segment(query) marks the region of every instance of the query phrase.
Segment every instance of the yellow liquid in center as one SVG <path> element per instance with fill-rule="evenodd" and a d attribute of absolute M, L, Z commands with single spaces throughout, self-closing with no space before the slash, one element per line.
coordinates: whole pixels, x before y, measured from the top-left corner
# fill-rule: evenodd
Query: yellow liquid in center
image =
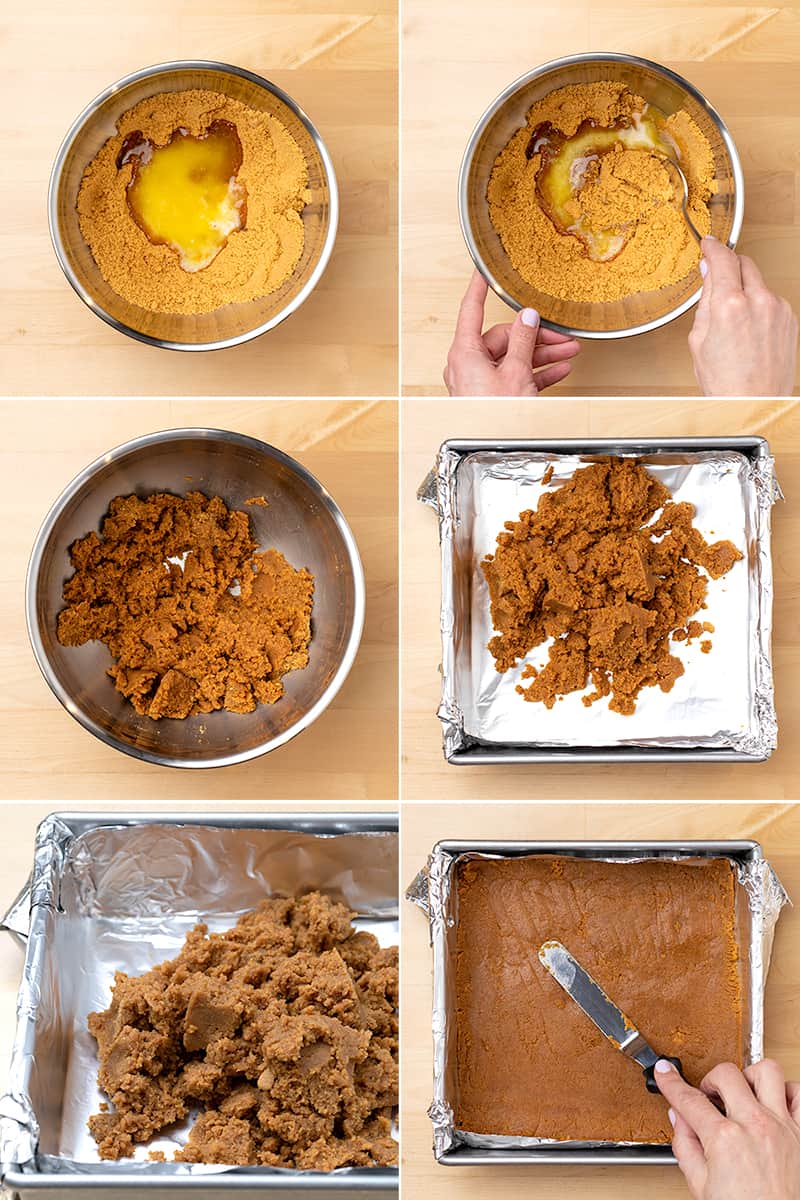
<path fill-rule="evenodd" d="M 576 235 L 584 244 L 589 258 L 598 261 L 609 261 L 620 253 L 633 231 L 621 227 L 598 230 L 590 228 L 583 217 L 576 218 L 574 202 L 584 183 L 588 167 L 617 145 L 628 149 L 654 152 L 675 159 L 678 155 L 676 146 L 664 129 L 666 116 L 651 105 L 643 113 L 634 115 L 632 123 L 611 128 L 597 127 L 585 121 L 573 136 L 566 138 L 548 126 L 535 130 L 530 140 L 527 152 L 529 158 L 538 153 L 542 154 L 542 164 L 537 174 L 536 185 L 545 210 L 560 232 Z"/>
<path fill-rule="evenodd" d="M 178 254 L 181 267 L 188 272 L 196 272 L 209 265 L 225 245 L 230 234 L 244 227 L 246 219 L 246 189 L 236 177 L 242 161 L 242 150 L 235 127 L 227 121 L 214 121 L 204 135 L 196 137 L 178 129 L 164 147 L 155 146 L 139 133 L 130 134 L 125 140 L 118 161 L 118 167 L 132 161 L 135 170 L 127 189 L 128 206 L 134 219 L 154 244 L 167 244 Z"/>

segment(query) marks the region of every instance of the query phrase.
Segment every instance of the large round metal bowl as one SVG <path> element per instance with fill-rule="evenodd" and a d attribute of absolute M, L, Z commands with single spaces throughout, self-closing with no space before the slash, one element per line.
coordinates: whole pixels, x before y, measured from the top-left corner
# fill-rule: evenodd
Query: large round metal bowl
<path fill-rule="evenodd" d="M 714 157 L 716 191 L 710 203 L 712 235 L 733 247 L 740 233 L 743 217 L 743 175 L 736 147 L 721 117 L 696 88 L 677 74 L 656 63 L 638 57 L 616 53 L 596 53 L 571 56 L 549 62 L 520 77 L 492 102 L 473 130 L 462 161 L 459 182 L 459 211 L 462 230 L 473 260 L 494 291 L 514 309 L 536 308 L 547 327 L 578 337 L 605 339 L 624 337 L 652 330 L 675 319 L 699 301 L 702 278 L 697 270 L 678 283 L 653 291 L 644 291 L 614 302 L 597 303 L 565 301 L 538 290 L 521 277 L 513 266 L 490 219 L 486 192 L 494 161 L 516 130 L 524 126 L 531 106 L 552 91 L 563 86 L 607 80 L 624 82 L 632 91 L 670 115 L 682 108 L 690 114 L 708 140 Z"/>
<path fill-rule="evenodd" d="M 46 516 L 32 550 L 26 585 L 27 626 L 40 670 L 60 702 L 88 730 L 110 746 L 141 759 L 164 766 L 217 767 L 252 759 L 285 743 L 313 723 L 335 696 L 353 664 L 362 632 L 365 606 L 364 576 L 355 540 L 340 510 L 325 488 L 295 460 L 263 442 L 234 432 L 193 428 L 160 431 L 123 444 L 89 465 L 65 488 Z M 277 547 L 294 567 L 308 567 L 315 579 L 309 666 L 284 676 L 285 694 L 275 705 L 260 705 L 250 714 L 236 714 L 221 710 L 208 715 L 157 721 L 139 714 L 115 688 L 106 671 L 113 661 L 105 644 L 93 641 L 81 647 L 63 647 L 56 638 L 57 615 L 64 606 L 61 588 L 72 572 L 68 550 L 74 540 L 99 527 L 113 497 L 166 491 L 184 495 L 190 489 L 221 496 L 231 508 L 241 508 L 250 497 L 264 496 L 268 505 L 247 507 L 260 548 Z"/>
<path fill-rule="evenodd" d="M 178 61 L 149 67 L 122 78 L 93 100 L 74 122 L 58 151 L 50 179 L 48 207 L 51 238 L 59 262 L 70 284 L 93 312 L 117 330 L 146 343 L 168 349 L 198 351 L 224 348 L 243 343 L 278 325 L 307 299 L 322 275 L 333 250 L 338 220 L 338 192 L 332 161 L 318 130 L 293 99 L 271 82 L 242 68 L 209 61 Z M 210 313 L 193 315 L 155 313 L 125 301 L 105 282 L 80 231 L 76 202 L 84 170 L 107 139 L 115 133 L 117 119 L 139 101 L 160 92 L 202 89 L 227 95 L 278 118 L 298 142 L 308 165 L 310 201 L 302 213 L 305 241 L 301 258 L 291 277 L 272 294 L 244 303 L 229 304 Z"/>

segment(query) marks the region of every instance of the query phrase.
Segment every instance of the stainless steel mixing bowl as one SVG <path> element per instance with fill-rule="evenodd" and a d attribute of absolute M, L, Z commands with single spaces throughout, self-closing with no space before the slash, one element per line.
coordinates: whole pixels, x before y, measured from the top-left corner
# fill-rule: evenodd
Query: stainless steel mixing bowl
<path fill-rule="evenodd" d="M 710 203 L 712 235 L 732 246 L 736 244 L 743 220 L 743 175 L 736 147 L 720 115 L 688 81 L 659 64 L 638 57 L 616 53 L 594 53 L 565 57 L 545 64 L 517 79 L 489 106 L 472 133 L 462 161 L 459 182 L 459 211 L 462 230 L 473 260 L 494 291 L 514 309 L 536 308 L 546 326 L 574 336 L 599 339 L 619 338 L 652 330 L 673 320 L 699 301 L 702 278 L 697 270 L 678 283 L 656 291 L 640 292 L 617 302 L 594 303 L 560 300 L 531 286 L 513 267 L 489 218 L 487 188 L 494 161 L 515 131 L 524 126 L 530 106 L 552 91 L 563 86 L 607 80 L 624 82 L 632 91 L 670 115 L 682 108 L 690 114 L 708 140 L 714 157 L 716 191 Z"/>
<path fill-rule="evenodd" d="M 247 70 L 215 62 L 190 60 L 167 63 L 140 70 L 119 80 L 91 102 L 72 125 L 58 152 L 51 175 L 48 202 L 50 232 L 57 258 L 70 284 L 93 312 L 119 331 L 144 342 L 164 348 L 192 351 L 226 348 L 247 341 L 276 326 L 303 303 L 321 278 L 333 250 L 338 220 L 338 192 L 332 160 L 318 131 L 295 101 L 274 84 Z M 159 93 L 200 88 L 234 97 L 251 107 L 277 117 L 300 144 L 308 166 L 311 198 L 302 215 L 306 240 L 301 258 L 291 277 L 272 294 L 244 303 L 230 304 L 208 314 L 189 315 L 153 313 L 119 297 L 104 280 L 80 231 L 76 203 L 83 172 L 105 141 L 116 132 L 116 119 L 142 99 Z"/>
<path fill-rule="evenodd" d="M 248 760 L 280 746 L 312 724 L 333 699 L 352 666 L 361 637 L 365 605 L 364 576 L 355 540 L 340 510 L 325 488 L 295 460 L 265 443 L 234 432 L 192 428 L 153 433 L 119 446 L 85 468 L 65 489 L 47 514 L 33 547 L 26 584 L 27 623 L 33 650 L 43 675 L 62 705 L 87 729 L 109 745 L 146 761 L 168 766 L 215 767 Z M 309 666 L 284 676 L 285 694 L 279 701 L 243 715 L 220 711 L 208 715 L 156 721 L 138 714 L 116 689 L 106 672 L 112 661 L 105 644 L 93 641 L 81 647 L 62 647 L 56 637 L 56 620 L 63 606 L 62 584 L 72 573 L 68 550 L 74 540 L 98 528 L 114 496 L 162 491 L 184 494 L 193 489 L 220 496 L 234 509 L 253 496 L 264 496 L 269 505 L 246 507 L 262 549 L 277 547 L 294 567 L 307 567 L 316 578 Z"/>

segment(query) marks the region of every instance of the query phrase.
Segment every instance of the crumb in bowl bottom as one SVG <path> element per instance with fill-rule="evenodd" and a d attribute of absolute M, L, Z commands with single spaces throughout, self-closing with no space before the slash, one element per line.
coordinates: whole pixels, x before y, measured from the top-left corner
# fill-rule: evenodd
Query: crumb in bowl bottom
<path fill-rule="evenodd" d="M 189 315 L 210 313 L 228 304 L 246 302 L 269 295 L 289 279 L 300 260 L 304 243 L 302 212 L 309 200 L 307 164 L 300 146 L 278 118 L 220 93 L 204 90 L 160 93 L 142 100 L 118 118 L 116 133 L 105 142 L 83 173 L 77 201 L 80 230 L 105 281 L 124 300 L 152 312 Z M 131 210 L 129 187 L 137 183 L 137 143 L 146 157 L 166 148 L 188 150 L 190 139 L 203 139 L 226 127 L 237 137 L 241 159 L 232 182 L 238 211 L 229 223 L 224 244 L 202 269 L 187 269 L 186 258 L 170 243 L 152 240 Z M 162 174 L 162 187 L 177 185 L 177 178 Z"/>
<path fill-rule="evenodd" d="M 611 302 L 680 282 L 699 265 L 699 247 L 683 216 L 676 172 L 664 163 L 664 153 L 670 149 L 677 157 L 689 184 L 689 210 L 694 224 L 703 235 L 711 231 L 708 203 L 714 191 L 714 163 L 710 145 L 693 118 L 683 110 L 658 120 L 658 136 L 649 148 L 644 138 L 626 144 L 624 138 L 657 113 L 622 83 L 607 81 L 559 88 L 533 104 L 524 127 L 517 130 L 495 160 L 487 190 L 490 218 L 515 269 L 529 285 L 551 296 L 574 302 Z M 556 220 L 542 193 L 550 137 L 566 141 L 584 134 L 588 142 L 572 176 L 573 190 Z M 608 130 L 617 130 L 621 139 L 593 149 L 590 143 L 593 127 L 601 140 Z M 586 241 L 602 244 L 606 257 L 593 258 Z"/>
<path fill-rule="evenodd" d="M 115 660 L 108 672 L 120 693 L 142 714 L 156 720 L 164 717 L 180 719 L 221 709 L 238 713 L 252 712 L 259 703 L 274 703 L 284 695 L 283 675 L 308 666 L 314 579 L 306 568 L 295 569 L 276 548 L 258 553 L 248 513 L 229 509 L 222 499 L 190 491 L 184 498 L 168 493 L 122 496 L 113 499 L 100 530 L 75 541 L 69 549 L 74 573 L 63 585 L 65 607 L 57 617 L 57 638 L 63 646 L 81 646 L 92 640 L 104 641 Z"/>
<path fill-rule="evenodd" d="M 346 1166 L 394 1165 L 398 1147 L 391 1135 L 391 1118 L 398 1099 L 397 947 L 382 949 L 372 934 L 354 929 L 350 910 L 317 892 L 298 898 L 269 898 L 225 932 L 208 935 L 206 924 L 195 926 L 178 956 L 135 978 L 117 972 L 109 1009 L 89 1015 L 89 1029 L 99 1045 L 99 1084 L 114 1104 L 88 1120 L 103 1159 L 120 1159 L 200 1108 L 186 1145 L 175 1153 L 174 1161 L 327 1171 Z M 150 1157 L 164 1162 L 164 1152 L 154 1151 Z"/>

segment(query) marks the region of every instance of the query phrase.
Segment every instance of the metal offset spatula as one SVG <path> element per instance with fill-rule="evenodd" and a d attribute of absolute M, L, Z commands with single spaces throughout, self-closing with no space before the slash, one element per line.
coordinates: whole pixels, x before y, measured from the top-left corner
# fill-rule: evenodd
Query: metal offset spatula
<path fill-rule="evenodd" d="M 679 1058 L 656 1053 L 635 1026 L 613 1003 L 595 981 L 559 941 L 547 941 L 539 949 L 540 960 L 553 977 L 612 1044 L 625 1055 L 633 1059 L 642 1067 L 648 1092 L 659 1093 L 654 1076 L 654 1065 L 660 1059 L 668 1059 L 683 1077 L 682 1065 Z"/>

